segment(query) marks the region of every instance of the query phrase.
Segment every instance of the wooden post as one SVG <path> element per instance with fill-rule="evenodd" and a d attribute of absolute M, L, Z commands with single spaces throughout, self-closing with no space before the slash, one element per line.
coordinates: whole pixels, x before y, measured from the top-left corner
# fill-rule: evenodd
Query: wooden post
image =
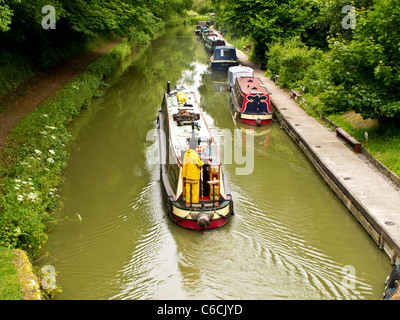
<path fill-rule="evenodd" d="M 214 188 L 215 184 L 219 183 L 219 180 L 214 180 L 210 181 L 207 181 L 207 184 L 208 182 L 211 186 L 212 184 L 213 190 L 213 210 L 215 210 L 215 190 Z"/>

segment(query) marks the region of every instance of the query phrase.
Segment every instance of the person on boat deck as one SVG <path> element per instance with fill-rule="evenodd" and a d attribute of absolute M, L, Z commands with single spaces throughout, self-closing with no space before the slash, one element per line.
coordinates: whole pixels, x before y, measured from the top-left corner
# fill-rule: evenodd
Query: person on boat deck
<path fill-rule="evenodd" d="M 184 155 L 182 171 L 182 177 L 187 180 L 191 180 L 198 183 L 192 184 L 186 183 L 186 203 L 190 203 L 190 188 L 192 185 L 192 203 L 199 203 L 200 177 L 200 172 L 201 168 L 204 164 L 195 150 L 197 146 L 197 143 L 190 143 L 190 147 Z"/>

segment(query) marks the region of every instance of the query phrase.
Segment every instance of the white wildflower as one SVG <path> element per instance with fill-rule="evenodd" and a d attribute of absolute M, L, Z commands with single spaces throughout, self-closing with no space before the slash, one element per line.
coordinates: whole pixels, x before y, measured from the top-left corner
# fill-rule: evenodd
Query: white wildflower
<path fill-rule="evenodd" d="M 44 117 L 48 117 L 48 115 L 47 114 L 43 114 Z"/>
<path fill-rule="evenodd" d="M 57 138 L 53 135 L 51 135 L 51 138 L 54 140 Z"/>
<path fill-rule="evenodd" d="M 46 126 L 46 128 L 54 130 L 57 129 L 56 127 L 52 126 Z"/>
<path fill-rule="evenodd" d="M 43 153 L 39 150 L 37 149 L 36 149 L 35 152 L 39 155 Z"/>
<path fill-rule="evenodd" d="M 21 189 L 17 186 L 13 188 L 17 189 L 15 190 L 17 190 Z"/>
<path fill-rule="evenodd" d="M 49 150 L 49 154 L 50 153 L 53 155 L 55 155 L 55 151 L 53 150 Z"/>
<path fill-rule="evenodd" d="M 27 184 L 27 182 L 26 181 L 22 181 L 22 184 Z"/>
<path fill-rule="evenodd" d="M 22 182 L 21 181 L 20 179 L 15 179 L 14 181 L 18 183 Z"/>
<path fill-rule="evenodd" d="M 54 163 L 54 159 L 53 158 L 49 158 L 46 160 L 50 163 Z"/>
<path fill-rule="evenodd" d="M 19 201 L 23 201 L 24 200 L 24 196 L 22 195 L 18 195 L 17 200 Z"/>
<path fill-rule="evenodd" d="M 33 192 L 32 192 L 28 194 L 28 198 L 34 200 L 35 200 L 35 199 L 37 196 L 37 194 Z"/>

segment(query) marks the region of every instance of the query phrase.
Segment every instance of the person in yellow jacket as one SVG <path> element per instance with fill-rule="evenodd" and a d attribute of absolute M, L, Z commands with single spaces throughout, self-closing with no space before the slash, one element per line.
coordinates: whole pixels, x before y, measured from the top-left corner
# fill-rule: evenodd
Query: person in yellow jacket
<path fill-rule="evenodd" d="M 186 203 L 190 203 L 190 196 L 192 193 L 192 203 L 198 203 L 199 201 L 200 180 L 201 168 L 204 164 L 195 150 L 191 149 L 188 149 L 184 156 L 183 162 L 182 173 L 182 177 L 188 180 L 193 183 L 186 183 Z M 192 191 L 189 190 L 192 185 Z"/>

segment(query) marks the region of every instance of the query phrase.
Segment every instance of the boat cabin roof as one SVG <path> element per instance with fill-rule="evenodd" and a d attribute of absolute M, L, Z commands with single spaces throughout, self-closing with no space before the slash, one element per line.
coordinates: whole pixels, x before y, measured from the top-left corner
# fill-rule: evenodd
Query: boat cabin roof
<path fill-rule="evenodd" d="M 254 71 L 252 68 L 244 66 L 238 65 L 240 66 L 235 66 L 231 67 L 228 69 L 227 82 L 230 87 L 233 87 L 235 83 L 236 78 L 240 76 L 252 76 L 254 75 Z"/>
<path fill-rule="evenodd" d="M 211 35 L 213 36 L 209 36 L 207 39 L 208 42 L 222 43 L 221 44 L 220 46 L 225 44 L 225 41 L 217 36 L 218 35 Z"/>
<path fill-rule="evenodd" d="M 214 56 L 214 60 L 237 60 L 236 54 L 236 50 L 234 46 L 217 46 L 215 47 Z"/>
<path fill-rule="evenodd" d="M 260 79 L 261 78 L 250 76 L 240 76 L 242 77 L 237 77 L 236 80 L 240 88 L 241 92 L 245 94 L 246 95 L 251 95 L 255 94 L 268 95 L 269 93 L 267 89 L 264 85 Z"/>
<path fill-rule="evenodd" d="M 194 92 L 182 88 L 178 90 L 173 90 L 168 94 L 166 94 L 166 99 L 168 111 L 170 133 L 170 139 L 171 143 L 179 162 L 182 164 L 183 158 L 185 153 L 189 147 L 189 143 L 191 139 L 195 138 L 198 146 L 200 146 L 201 151 L 200 156 L 202 160 L 210 160 L 210 164 L 219 164 L 219 156 L 215 142 L 212 137 L 211 133 L 204 118 L 201 108 L 196 99 Z M 179 99 L 180 95 L 184 95 L 185 102 L 181 102 Z M 192 124 L 193 122 L 194 130 L 192 128 Z"/>
<path fill-rule="evenodd" d="M 216 46 L 226 45 L 224 40 L 219 38 L 216 36 L 210 36 L 212 37 L 207 37 L 206 44 L 208 46 L 215 49 Z"/>
<path fill-rule="evenodd" d="M 207 30 L 203 32 L 203 35 L 206 36 L 210 37 L 212 36 L 217 37 L 217 35 L 214 31 L 210 30 Z"/>

